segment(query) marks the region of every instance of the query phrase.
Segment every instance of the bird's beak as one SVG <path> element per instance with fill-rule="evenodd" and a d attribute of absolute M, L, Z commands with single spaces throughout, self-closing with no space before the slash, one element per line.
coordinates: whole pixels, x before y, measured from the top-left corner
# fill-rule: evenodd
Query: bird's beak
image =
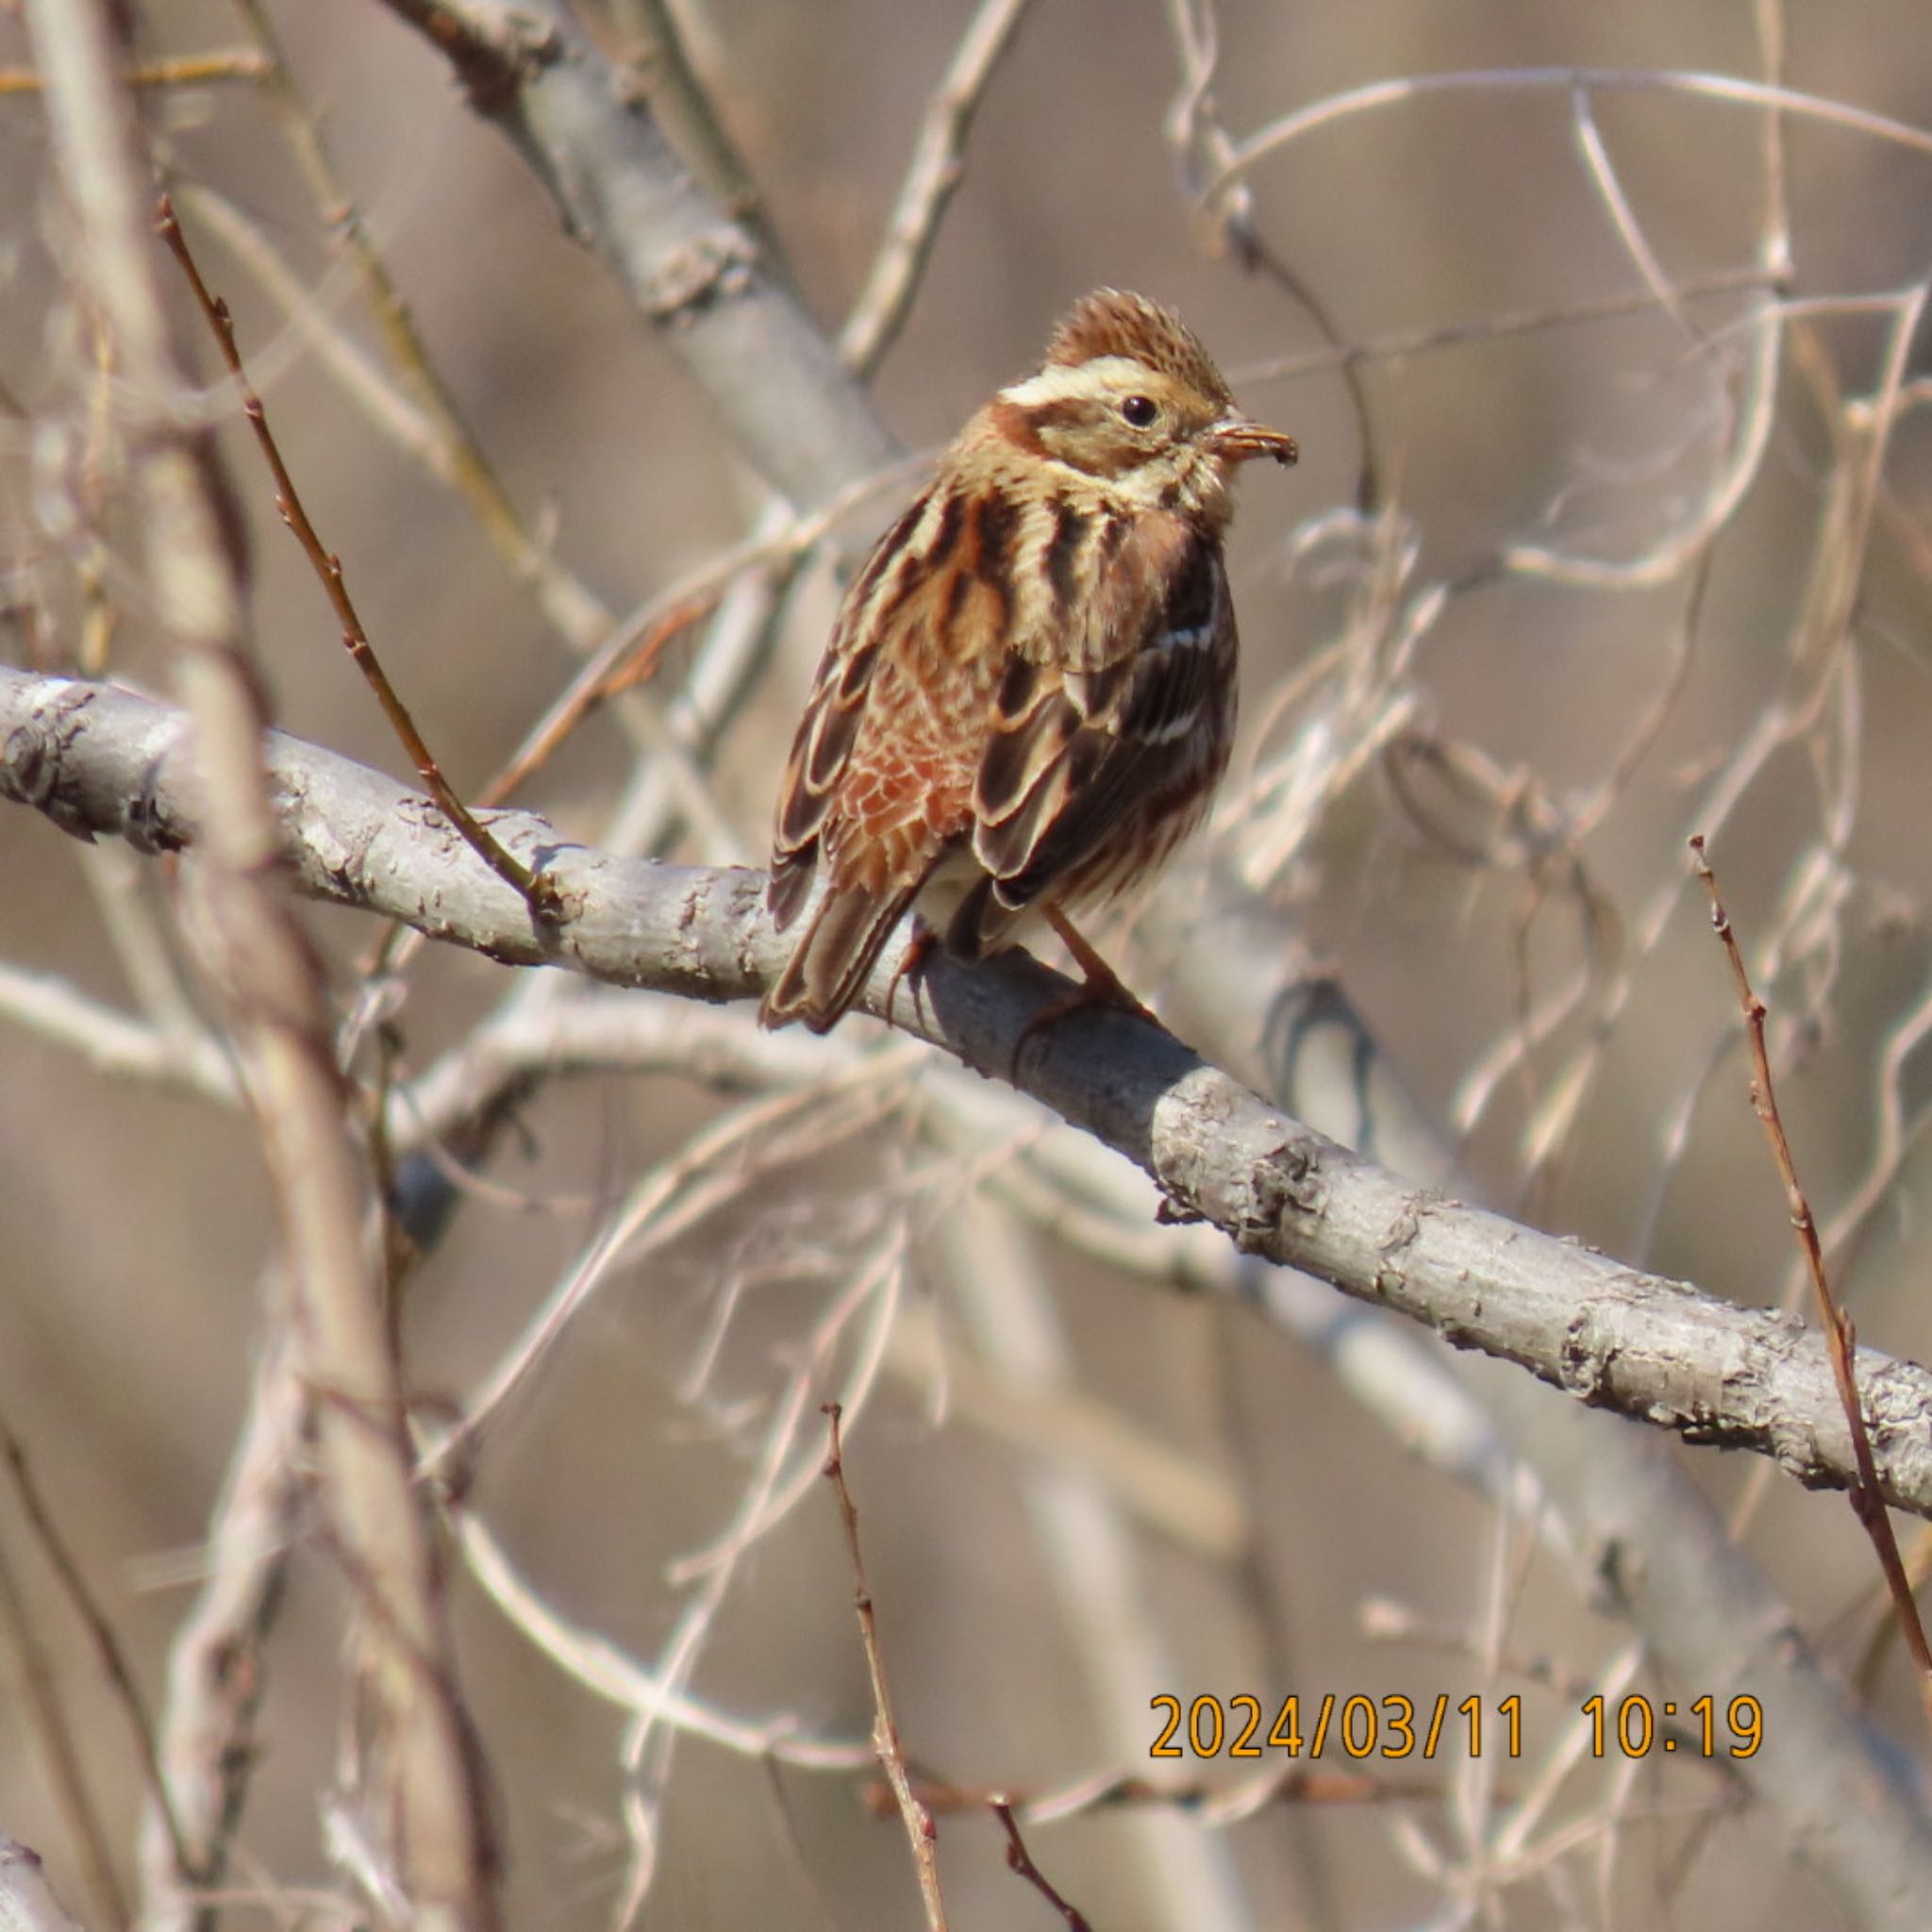
<path fill-rule="evenodd" d="M 1259 458 L 1271 458 L 1285 466 L 1296 462 L 1299 451 L 1292 437 L 1237 415 L 1223 419 L 1211 427 L 1208 440 L 1215 454 L 1235 464 Z"/>

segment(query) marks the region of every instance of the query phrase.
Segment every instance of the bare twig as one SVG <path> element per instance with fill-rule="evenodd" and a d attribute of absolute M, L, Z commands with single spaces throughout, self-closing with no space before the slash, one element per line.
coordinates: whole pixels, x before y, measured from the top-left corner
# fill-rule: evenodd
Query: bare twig
<path fill-rule="evenodd" d="M 4 1553 L 0 1549 L 0 1643 L 9 1657 L 11 1681 L 17 1688 L 25 1726 L 34 1735 L 51 1799 L 71 1838 L 73 1854 L 95 1913 L 110 1927 L 125 1927 L 131 1921 L 114 1866 L 114 1852 L 103 1814 L 85 1772 L 72 1723 L 57 1689 L 57 1666 L 38 1636 Z M 6 1863 L 8 1840 L 0 1840 L 0 1867 Z M 5 1909 L 0 1907 L 0 1925 L 8 1923 Z"/>
<path fill-rule="evenodd" d="M 859 1315 L 867 1315 L 853 1365 L 841 1381 L 839 1398 L 855 1410 L 866 1399 L 877 1373 L 905 1275 L 905 1230 L 898 1220 L 869 1259 L 839 1291 L 805 1340 L 771 1409 L 748 1479 L 728 1523 L 708 1548 L 672 1567 L 674 1580 L 696 1584 L 662 1647 L 655 1680 L 672 1691 L 686 1686 L 748 1552 L 819 1479 L 821 1457 L 807 1452 L 810 1407 L 827 1384 L 837 1350 Z M 625 1823 L 632 1842 L 631 1870 L 618 1918 L 626 1924 L 641 1907 L 655 1863 L 657 1823 L 678 1734 L 660 1708 L 640 1710 L 625 1740 L 624 1762 L 631 1779 L 625 1795 Z"/>
<path fill-rule="evenodd" d="M 680 597 L 657 600 L 641 625 L 626 625 L 610 641 L 617 647 L 602 653 L 569 686 L 506 766 L 491 779 L 479 797 L 487 807 L 505 804 L 545 766 L 562 743 L 591 712 L 616 695 L 652 678 L 666 649 L 715 608 L 724 587 L 720 579 Z"/>
<path fill-rule="evenodd" d="M 235 48 L 134 63 L 124 70 L 125 84 L 137 89 L 160 89 L 194 86 L 231 80 L 258 81 L 269 78 L 270 63 L 254 48 Z M 0 97 L 41 92 L 44 84 L 42 75 L 34 70 L 0 69 Z"/>
<path fill-rule="evenodd" d="M 1757 258 L 1782 279 L 1790 275 L 1792 261 L 1787 156 L 1782 110 L 1771 104 L 1764 114 L 1762 138 L 1763 202 Z M 1782 0 L 1753 0 L 1754 25 L 1769 86 L 1783 88 L 1787 70 L 1788 33 Z"/>
<path fill-rule="evenodd" d="M 1900 1013 L 1887 1036 L 1880 1058 L 1876 1083 L 1877 1123 L 1865 1171 L 1821 1230 L 1821 1240 L 1830 1263 L 1842 1268 L 1891 1191 L 1927 1119 L 1923 1110 L 1907 1118 L 1906 1074 L 1932 1030 L 1932 988 L 1927 989 Z M 0 996 L 4 996 L 4 980 L 0 980 Z"/>
<path fill-rule="evenodd" d="M 964 145 L 993 74 L 1031 5 L 1031 0 L 982 0 L 925 109 L 909 165 L 874 260 L 840 336 L 839 350 L 847 366 L 862 377 L 873 373 L 895 340 L 911 308 L 948 204 L 964 177 Z"/>
<path fill-rule="evenodd" d="M 1852 432 L 1841 408 L 1831 411 L 1835 454 L 1809 573 L 1787 645 L 1787 683 L 1702 785 L 1685 824 L 1717 835 L 1776 755 L 1812 731 L 1835 687 L 1834 673 L 1845 660 L 1849 618 L 1858 578 L 1854 563 L 1869 525 L 1863 510 L 1877 484 L 1868 440 Z M 1670 933 L 1688 873 L 1664 878 L 1647 905 L 1627 920 L 1621 961 L 1596 991 L 1590 1031 L 1550 1082 L 1557 1092 L 1577 1095 L 1588 1090 L 1631 1005 L 1640 974 Z M 1709 507 L 1716 495 L 1735 506 L 1752 477 L 1735 460 L 1716 478 L 1689 525 L 1637 567 L 1641 575 L 1655 569 L 1705 571 L 1724 516 Z M 1501 1073 L 1517 1062 L 1525 1043 L 1541 1030 L 1541 1020 L 1526 1034 L 1520 1028 L 1496 1058 L 1467 1074 L 1456 1113 L 1460 1124 L 1472 1127 Z M 1892 320 L 1886 368 L 1896 373 L 1921 294 L 1885 299 L 1884 308 Z M 1769 442 L 1771 391 L 1759 387 L 1748 410 L 1763 417 L 1762 426 L 1740 441 L 1740 452 L 1754 445 L 1759 458 Z M 1810 332 L 1801 326 L 1790 331 L 1799 367 L 1808 366 Z M 1698 594 L 1693 577 L 1690 616 L 1694 621 Z M 1787 316 L 1793 305 L 1779 302 L 1776 312 Z"/>
<path fill-rule="evenodd" d="M 856 1604 L 868 1667 L 875 1713 L 874 1747 L 897 1802 L 919 1879 L 929 1932 L 945 1932 L 946 1921 L 940 1883 L 936 1847 L 937 1832 L 931 1813 L 913 1790 L 903 1746 L 895 1722 L 858 1532 L 857 1509 L 844 1476 L 840 1406 L 835 1403 L 825 1407 L 829 1428 L 829 1451 L 822 1471 L 834 1487 L 844 1528 L 855 1584 Z"/>
<path fill-rule="evenodd" d="M 235 1098 L 236 1087 L 232 1064 L 213 1041 L 200 1036 L 182 1041 L 78 991 L 68 980 L 54 975 L 34 974 L 0 961 L 0 1016 L 65 1046 L 102 1073 L 223 1099 Z"/>
<path fill-rule="evenodd" d="M 1908 123 L 1825 97 L 1738 75 L 1661 69 L 1607 69 L 1576 67 L 1466 70 L 1394 77 L 1338 92 L 1270 123 L 1241 143 L 1222 173 L 1205 190 L 1209 199 L 1229 192 L 1261 158 L 1312 133 L 1364 112 L 1375 111 L 1437 93 L 1561 91 L 1570 94 L 1620 92 L 1656 92 L 1776 110 L 1855 132 L 1923 155 L 1932 155 L 1932 132 Z"/>
<path fill-rule="evenodd" d="M 961 1417 L 986 1411 L 974 1398 L 994 1386 L 1008 1411 L 1023 1410 L 1025 1447 L 1015 1459 L 1016 1489 L 1031 1527 L 1041 1577 L 1051 1592 L 1094 1722 L 1096 1749 L 1120 1762 L 1145 1749 L 1145 1688 L 1185 1677 L 1185 1645 L 1150 1608 L 1150 1555 L 1128 1512 L 1155 1498 L 1166 1472 L 1152 1469 L 1143 1418 L 1133 1429 L 1115 1417 L 1114 1441 L 1096 1442 L 1085 1434 L 1094 1419 L 1079 1349 L 1050 1281 L 1041 1240 L 1008 1207 L 974 1196 L 973 1171 L 983 1168 L 995 1190 L 1003 1174 L 1055 1167 L 1041 1143 L 1048 1137 L 1023 1118 L 1005 1133 L 990 1130 L 982 1108 L 977 1120 L 941 1128 L 958 1161 L 968 1162 L 941 1242 L 954 1303 L 971 1343 L 950 1366 L 949 1385 Z M 1236 1932 L 1253 1923 L 1254 1907 L 1232 1844 L 1152 1816 L 1140 1824 L 1122 1849 L 1123 1877 L 1152 1921 L 1188 1924 L 1196 1932 Z M 1143 1192 L 1134 1188 L 1134 1227 L 1158 1240 Z M 1245 1540 L 1228 1549 L 1222 1560 L 1237 1565 L 1255 1546 Z M 1249 1528 L 1230 1507 L 1223 1471 L 1222 1517 L 1234 1513 L 1236 1537 Z M 1215 1520 L 1212 1507 L 1201 1511 L 1204 1530 Z M 1169 1514 L 1187 1507 L 1169 1494 Z"/>
<path fill-rule="evenodd" d="M 143 1836 L 145 1932 L 175 1932 L 205 1924 L 210 1893 L 222 1885 L 258 1756 L 257 1720 L 268 1685 L 266 1641 L 278 1616 L 302 1500 L 313 1494 L 304 1439 L 311 1409 L 288 1320 L 281 1319 L 257 1366 L 250 1401 L 206 1542 L 207 1574 L 173 1641 L 157 1744 L 197 1879 L 189 1887 L 166 1852 L 156 1807 L 150 1806 Z M 270 1284 L 270 1301 L 286 1301 L 286 1284 Z"/>
<path fill-rule="evenodd" d="M 505 802 L 544 766 L 575 729 L 600 708 L 615 699 L 621 709 L 638 683 L 653 675 L 665 650 L 707 611 L 715 611 L 747 572 L 762 570 L 780 585 L 840 515 L 881 488 L 880 477 L 867 477 L 843 491 L 812 516 L 783 518 L 781 528 L 745 540 L 654 598 L 610 634 L 526 733 L 508 762 L 483 788 L 478 801 L 488 807 Z M 667 836 L 664 820 L 692 819 L 708 833 L 708 843 L 732 858 L 738 850 L 711 797 L 703 766 L 716 738 L 748 691 L 754 667 L 741 652 L 726 673 L 722 691 L 698 680 L 660 715 L 652 708 L 636 721 L 644 727 L 637 734 L 653 754 L 641 782 L 675 807 L 654 817 L 657 832 Z M 401 971 L 413 957 L 422 936 L 391 929 L 370 949 L 364 974 Z M 644 841 L 644 850 L 658 849 L 656 836 Z"/>
<path fill-rule="evenodd" d="M 233 1086 L 233 1062 L 199 1008 L 188 985 L 189 968 L 165 926 L 165 895 L 153 890 L 157 882 L 132 853 L 103 845 L 87 855 L 82 873 L 129 991 L 162 1044 L 186 1068 L 208 1068 L 225 1083 Z"/>
<path fill-rule="evenodd" d="M 150 1714 L 118 1636 L 92 1589 L 30 1474 L 25 1446 L 10 1429 L 0 1424 L 0 1450 L 21 1507 L 82 1628 L 87 1632 L 105 1677 L 130 1727 L 148 1795 L 166 1822 L 177 1871 L 186 1878 L 194 1875 L 193 1862 L 161 1770 Z"/>
<path fill-rule="evenodd" d="M 432 1474 L 457 1459 L 475 1456 L 477 1444 L 616 1266 L 635 1264 L 757 1184 L 757 1171 L 743 1161 L 747 1144 L 789 1121 L 809 1120 L 813 1143 L 821 1148 L 876 1121 L 900 1104 L 896 1082 L 874 1060 L 836 1084 L 852 1090 L 853 1119 L 841 1125 L 825 1115 L 827 1082 L 798 1092 L 782 1093 L 731 1111 L 680 1149 L 675 1158 L 641 1174 L 567 1274 L 532 1314 L 516 1339 L 464 1402 L 460 1421 L 441 1437 L 422 1471 Z"/>
<path fill-rule="evenodd" d="M 479 824 L 452 788 L 380 665 L 347 591 L 341 559 L 325 550 L 305 508 L 269 425 L 260 398 L 249 384 L 226 304 L 209 291 L 198 270 L 168 197 L 161 197 L 158 220 L 158 232 L 175 257 L 216 339 L 242 398 L 243 411 L 275 482 L 277 509 L 311 564 L 338 619 L 343 641 L 438 807 L 477 856 L 525 898 L 539 923 L 552 915 L 554 901 L 542 875 L 514 858 Z"/>
<path fill-rule="evenodd" d="M 1657 305 L 1685 335 L 1694 341 L 1699 334 L 1644 233 L 1640 219 L 1619 177 L 1595 114 L 1591 90 L 1580 86 L 1572 92 L 1573 125 L 1586 169 L 1618 237 Z"/>
<path fill-rule="evenodd" d="M 508 763 L 491 780 L 481 795 L 488 804 L 503 804 L 543 766 L 564 741 L 598 706 L 652 675 L 664 650 L 691 625 L 717 608 L 733 580 L 753 570 L 789 571 L 824 537 L 838 519 L 903 476 L 907 464 L 894 463 L 846 487 L 811 515 L 786 518 L 778 529 L 746 538 L 658 594 L 610 634 L 524 738 Z M 721 720 L 698 715 L 691 701 L 682 701 L 666 719 L 669 734 L 687 769 L 707 751 Z M 682 787 L 694 773 L 682 768 L 668 774 Z"/>
<path fill-rule="evenodd" d="M 1014 1818 L 1013 1807 L 1009 1802 L 997 1801 L 991 1806 L 1008 1838 L 1008 1862 L 1010 1869 L 1033 1886 L 1062 1918 L 1072 1932 L 1091 1932 L 1089 1921 L 1057 1890 L 1039 1870 L 1028 1852 Z"/>
<path fill-rule="evenodd" d="M 298 91 L 265 0 L 235 0 L 258 43 L 270 102 L 320 214 L 338 240 L 358 279 L 390 355 L 421 413 L 428 460 L 459 491 L 513 578 L 528 586 L 546 617 L 580 655 L 591 651 L 611 626 L 612 616 L 591 590 L 565 567 L 517 509 L 430 354 L 411 313 L 331 158 L 322 127 Z M 258 241 L 237 213 L 226 224 L 231 236 Z M 267 250 L 256 247 L 258 262 Z"/>
<path fill-rule="evenodd" d="M 1441 1802 L 1450 1792 L 1446 1780 L 1395 1780 L 1372 1774 L 1313 1769 L 1305 1763 L 1288 1762 L 1249 1777 L 1150 1777 L 1139 1772 L 1100 1771 L 1059 1787 L 1028 1793 L 917 1780 L 914 1792 L 936 1814 L 969 1814 L 1010 1807 L 1032 1824 L 1055 1824 L 1114 1810 L 1167 1810 L 1185 1815 L 1208 1828 L 1222 1828 L 1249 1820 L 1271 1807 L 1350 1807 Z M 881 1816 L 897 1807 L 891 1788 L 875 1780 L 862 1794 L 870 1811 Z"/>
<path fill-rule="evenodd" d="M 1382 507 L 1383 470 L 1361 358 L 1347 351 L 1344 335 L 1326 302 L 1266 241 L 1256 219 L 1252 191 L 1246 182 L 1208 200 L 1203 184 L 1219 176 L 1232 161 L 1237 147 L 1217 116 L 1211 91 L 1221 51 L 1215 0 L 1166 0 L 1165 9 L 1179 58 L 1181 85 L 1166 118 L 1166 131 L 1177 161 L 1183 195 L 1204 214 L 1215 240 L 1246 271 L 1263 275 L 1306 313 L 1328 345 L 1355 413 L 1360 443 L 1355 507 L 1366 515 Z"/>
<path fill-rule="evenodd" d="M 506 802 L 546 764 L 577 727 L 609 699 L 653 675 L 663 653 L 722 593 L 722 588 L 706 588 L 682 600 L 654 603 L 641 635 L 634 622 L 615 630 L 526 735 L 508 763 L 488 781 L 478 795 L 478 808 L 489 808 Z M 403 923 L 391 923 L 369 947 L 359 968 L 364 980 L 404 973 L 424 941 L 422 934 L 408 931 Z M 688 782 L 683 793 L 696 809 L 709 797 L 702 774 L 676 745 L 667 745 L 670 762 Z"/>
<path fill-rule="evenodd" d="M 738 1717 L 687 1690 L 620 1648 L 614 1641 L 566 1616 L 519 1572 L 502 1543 L 473 1507 L 453 1500 L 444 1506 L 472 1578 L 514 1628 L 556 1667 L 598 1698 L 636 1718 L 645 1717 L 737 1756 L 807 1769 L 850 1774 L 876 1762 L 870 1741 L 815 1737 L 793 1716 L 782 1714 L 755 1723 Z"/>
<path fill-rule="evenodd" d="M 1880 1490 L 1870 1434 L 1857 1386 L 1856 1332 L 1851 1316 L 1835 1298 L 1815 1223 L 1780 1116 L 1765 1038 L 1766 1005 L 1754 990 L 1701 838 L 1690 839 L 1696 872 L 1710 899 L 1712 924 L 1729 962 L 1743 1014 L 1753 1067 L 1751 1092 L 1753 1109 L 1763 1127 L 1785 1194 L 1791 1224 L 1814 1288 L 1818 1318 L 1827 1341 L 1832 1368 L 1850 1436 L 1857 1474 L 1848 1489 L 1853 1508 L 1872 1542 L 1890 1591 L 1900 1628 L 1916 1667 L 1928 1718 L 1932 1718 L 1932 1656 Z"/>
<path fill-rule="evenodd" d="M 1234 366 L 1230 375 L 1244 393 L 1261 384 L 1296 379 L 1333 369 L 1383 361 L 1395 361 L 1459 346 L 1641 314 L 1657 308 L 1658 297 L 1653 290 L 1646 289 L 1574 299 L 1514 310 L 1494 310 L 1459 322 L 1424 325 L 1283 356 L 1252 360 Z M 1775 285 L 1767 271 L 1757 267 L 1725 270 L 1686 279 L 1673 291 L 1680 306 L 1728 295 L 1768 292 Z"/>

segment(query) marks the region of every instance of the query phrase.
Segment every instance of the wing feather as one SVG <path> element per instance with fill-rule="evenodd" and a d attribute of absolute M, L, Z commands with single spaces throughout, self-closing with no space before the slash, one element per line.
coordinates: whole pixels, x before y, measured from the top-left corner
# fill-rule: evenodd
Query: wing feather
<path fill-rule="evenodd" d="M 825 1033 L 860 995 L 884 945 L 917 893 L 916 886 L 882 895 L 863 890 L 833 890 L 820 902 L 778 978 L 769 988 L 759 1007 L 759 1023 L 770 1029 L 801 1019 L 813 1032 Z"/>
<path fill-rule="evenodd" d="M 759 1010 L 762 1024 L 774 1027 L 796 1018 L 823 1032 L 858 998 L 885 942 L 942 857 L 970 835 L 972 762 L 947 783 L 946 758 L 959 762 L 955 718 L 964 710 L 975 757 L 990 694 L 971 688 L 992 675 L 949 647 L 953 625 L 970 597 L 985 589 L 978 560 L 1006 541 L 1003 525 L 972 513 L 959 490 L 942 476 L 880 539 L 848 591 L 793 741 L 778 796 L 768 901 L 777 929 L 787 931 L 805 913 L 821 875 L 825 889 Z"/>
<path fill-rule="evenodd" d="M 972 956 L 983 951 L 1015 916 L 1056 887 L 1076 884 L 1128 818 L 1185 769 L 1204 708 L 1232 702 L 1232 620 L 1218 547 L 1176 520 L 1141 519 L 1142 526 L 1116 546 L 1094 601 L 1103 658 L 1091 632 L 1086 646 L 1055 653 L 1060 663 L 1010 656 L 999 688 L 992 728 L 975 786 L 974 854 L 988 879 L 961 904 L 947 936 L 949 948 Z M 1067 661 L 1091 665 L 1091 669 L 1063 670 Z"/>

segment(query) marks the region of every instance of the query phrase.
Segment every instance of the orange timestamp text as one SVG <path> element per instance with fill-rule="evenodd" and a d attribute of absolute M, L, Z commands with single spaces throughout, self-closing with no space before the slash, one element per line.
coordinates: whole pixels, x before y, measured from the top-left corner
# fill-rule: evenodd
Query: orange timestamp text
<path fill-rule="evenodd" d="M 1259 1759 L 1271 1751 L 1311 1759 L 1337 1754 L 1353 1759 L 1432 1759 L 1444 1751 L 1518 1758 L 1523 1755 L 1523 1699 L 1515 1693 L 1490 1700 L 1474 1694 L 1456 1701 L 1444 1692 L 1421 1704 L 1404 1695 L 1329 1694 L 1318 1698 L 1289 1694 L 1273 1712 L 1256 1696 L 1154 1696 L 1149 1708 L 1164 1719 L 1148 1753 L 1155 1759 L 1206 1758 Z M 1598 1694 L 1581 1702 L 1577 1715 L 1587 1723 L 1591 1756 L 1640 1758 L 1657 1752 L 1742 1759 L 1755 1756 L 1762 1741 L 1763 1717 L 1757 1699 L 1741 1694 L 1722 1705 L 1708 1694 L 1682 1704 L 1632 1694 L 1613 1703 Z"/>

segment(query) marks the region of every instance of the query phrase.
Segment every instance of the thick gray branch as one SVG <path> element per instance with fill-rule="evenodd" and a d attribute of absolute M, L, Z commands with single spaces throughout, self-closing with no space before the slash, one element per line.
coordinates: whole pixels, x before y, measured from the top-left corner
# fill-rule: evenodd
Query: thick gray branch
<path fill-rule="evenodd" d="M 1154 1025 L 1114 1011 L 1088 1011 L 1036 1034 L 1021 1052 L 1017 1085 L 1144 1168 L 1181 1213 L 1208 1219 L 1246 1251 L 1300 1269 L 1434 1328 L 1454 1343 L 1513 1362 L 1574 1396 L 1706 1442 L 1765 1453 L 1807 1485 L 1844 1487 L 1852 1473 L 1846 1434 L 1823 1345 L 1794 1319 L 1730 1305 L 1413 1184 L 1297 1124 Z M 491 828 L 559 886 L 564 915 L 554 929 L 539 929 L 523 901 L 483 867 L 422 798 L 375 771 L 278 734 L 269 745 L 292 872 L 308 894 L 384 915 L 509 963 L 565 965 L 601 980 L 724 1003 L 756 996 L 784 951 L 763 914 L 761 874 L 630 861 L 563 841 L 532 814 L 497 814 Z M 0 794 L 33 805 L 75 835 L 115 834 L 151 851 L 191 842 L 191 774 L 179 714 L 125 691 L 0 669 Z M 921 1010 L 902 987 L 895 1020 L 983 1073 L 1007 1077 L 1028 1022 L 1062 982 L 1024 958 L 969 970 L 939 958 L 924 977 Z M 1932 1517 L 1932 1374 L 1865 1348 L 1857 1369 L 1885 1492 L 1897 1506 Z M 881 1012 L 893 961 L 875 974 L 867 1008 Z"/>
<path fill-rule="evenodd" d="M 842 366 L 834 348 L 764 259 L 752 230 L 719 208 L 689 175 L 633 81 L 589 44 L 559 0 L 384 0 L 447 56 L 478 111 L 514 144 L 553 199 L 569 229 L 604 261 L 718 411 L 734 443 L 794 506 L 809 509 L 892 461 L 899 448 Z"/>

